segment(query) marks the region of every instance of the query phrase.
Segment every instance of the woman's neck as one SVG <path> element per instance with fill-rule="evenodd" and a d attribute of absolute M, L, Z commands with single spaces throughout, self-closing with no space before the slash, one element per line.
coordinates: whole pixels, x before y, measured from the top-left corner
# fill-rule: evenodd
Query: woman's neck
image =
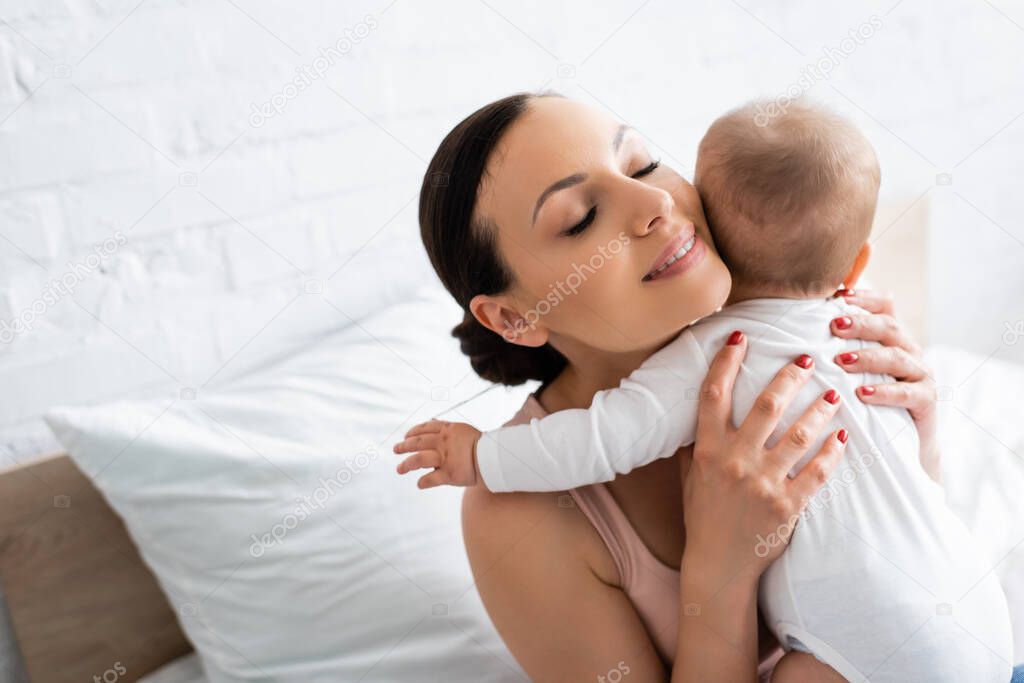
<path fill-rule="evenodd" d="M 538 393 L 538 400 L 547 412 L 551 412 L 572 408 L 585 408 L 589 407 L 595 394 L 599 391 L 615 387 L 645 361 L 656 349 L 639 350 L 623 353 L 612 353 L 590 348 L 573 350 L 565 354 L 569 362 L 561 373 Z"/>

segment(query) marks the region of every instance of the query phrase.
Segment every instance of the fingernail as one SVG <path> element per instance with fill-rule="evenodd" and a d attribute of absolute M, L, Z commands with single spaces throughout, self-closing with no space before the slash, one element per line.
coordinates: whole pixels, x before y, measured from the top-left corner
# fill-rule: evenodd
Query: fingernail
<path fill-rule="evenodd" d="M 803 354 L 797 358 L 794 362 L 798 367 L 805 369 L 809 369 L 813 364 L 813 360 L 808 354 Z"/>
<path fill-rule="evenodd" d="M 727 341 L 727 345 L 736 345 L 740 344 L 743 339 L 743 334 L 740 330 L 735 330 L 729 337 Z"/>
<path fill-rule="evenodd" d="M 844 297 L 848 297 L 855 296 L 855 291 L 851 289 L 847 289 L 842 292 L 842 296 Z"/>
<path fill-rule="evenodd" d="M 847 316 L 842 316 L 836 318 L 832 321 L 836 328 L 842 330 L 848 329 L 852 326 L 853 322 L 851 318 Z"/>
<path fill-rule="evenodd" d="M 876 394 L 876 388 L 872 386 L 863 386 L 858 389 L 860 393 L 865 396 L 870 396 Z"/>
<path fill-rule="evenodd" d="M 840 442 L 844 444 L 848 441 L 848 432 L 844 429 L 840 429 L 838 433 L 837 432 L 837 437 Z"/>
<path fill-rule="evenodd" d="M 835 389 L 830 389 L 824 396 L 824 400 L 830 404 L 835 405 L 839 402 L 840 398 L 838 393 Z"/>
<path fill-rule="evenodd" d="M 851 364 L 856 362 L 859 357 L 857 353 L 853 352 L 848 352 L 839 354 L 838 359 L 841 364 Z"/>

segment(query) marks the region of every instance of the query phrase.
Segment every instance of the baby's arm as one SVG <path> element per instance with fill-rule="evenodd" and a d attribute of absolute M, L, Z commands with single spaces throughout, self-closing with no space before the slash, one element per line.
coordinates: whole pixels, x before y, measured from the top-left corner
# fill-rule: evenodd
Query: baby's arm
<path fill-rule="evenodd" d="M 485 484 L 491 491 L 557 491 L 607 481 L 659 458 L 671 456 L 681 445 L 693 442 L 695 429 L 698 387 L 674 374 L 675 366 L 644 365 L 617 387 L 594 395 L 590 408 L 562 410 L 531 422 L 484 433 L 477 445 L 477 467 Z"/>
<path fill-rule="evenodd" d="M 424 486 L 437 485 L 431 482 L 470 485 L 480 480 L 492 491 L 556 491 L 606 481 L 672 453 L 694 439 L 699 389 L 708 366 L 690 332 L 686 331 L 651 357 L 616 388 L 596 393 L 589 409 L 564 410 L 525 424 L 490 431 L 482 435 L 466 424 L 444 423 L 456 427 L 448 447 L 437 437 L 414 436 L 422 441 L 398 444 L 402 451 L 425 450 L 412 467 L 436 467 L 441 474 L 432 480 L 428 474 Z M 435 426 L 430 433 L 442 433 Z"/>

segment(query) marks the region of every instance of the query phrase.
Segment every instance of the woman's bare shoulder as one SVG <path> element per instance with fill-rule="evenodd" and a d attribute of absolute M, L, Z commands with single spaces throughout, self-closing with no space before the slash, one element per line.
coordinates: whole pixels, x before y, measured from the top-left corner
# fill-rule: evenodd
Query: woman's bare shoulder
<path fill-rule="evenodd" d="M 468 488 L 464 495 L 462 505 L 462 523 L 467 545 L 471 543 L 499 543 L 506 540 L 508 536 L 535 526 L 550 516 L 553 511 L 558 509 L 559 496 L 565 496 L 569 494 L 525 492 L 503 493 L 499 494 L 493 493 L 481 486 Z"/>
<path fill-rule="evenodd" d="M 643 680 L 664 677 L 663 669 L 642 623 L 626 594 L 617 588 L 616 578 L 601 575 L 616 572 L 608 550 L 579 508 L 562 497 L 566 493 L 493 493 L 480 489 L 470 489 L 463 497 L 464 536 L 476 587 L 490 617 L 506 645 L 533 680 L 581 680 L 606 666 L 609 642 L 627 652 L 639 653 L 629 663 Z"/>
<path fill-rule="evenodd" d="M 472 487 L 463 495 L 462 520 L 464 540 L 475 574 L 501 560 L 507 570 L 532 572 L 531 565 L 544 565 L 556 558 L 560 562 L 577 563 L 611 583 L 617 583 L 618 573 L 610 554 L 597 532 L 575 504 L 573 498 L 566 492 L 523 492 L 495 494 L 482 487 Z"/>

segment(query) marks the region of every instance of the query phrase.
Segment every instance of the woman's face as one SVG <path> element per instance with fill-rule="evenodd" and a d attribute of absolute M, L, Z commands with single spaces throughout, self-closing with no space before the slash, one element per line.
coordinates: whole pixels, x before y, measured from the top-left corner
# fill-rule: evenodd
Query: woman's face
<path fill-rule="evenodd" d="M 628 352 L 657 348 L 687 325 L 717 310 L 727 300 L 731 279 L 712 242 L 695 188 L 670 168 L 655 163 L 639 134 L 588 106 L 569 99 L 546 97 L 533 99 L 528 110 L 506 132 L 489 161 L 477 202 L 477 215 L 497 227 L 497 245 L 516 282 L 503 297 L 494 297 L 521 316 L 536 343 L 539 335 L 561 350 L 579 344 L 607 352 Z M 510 322 L 504 321 L 509 340 L 512 336 Z"/>

